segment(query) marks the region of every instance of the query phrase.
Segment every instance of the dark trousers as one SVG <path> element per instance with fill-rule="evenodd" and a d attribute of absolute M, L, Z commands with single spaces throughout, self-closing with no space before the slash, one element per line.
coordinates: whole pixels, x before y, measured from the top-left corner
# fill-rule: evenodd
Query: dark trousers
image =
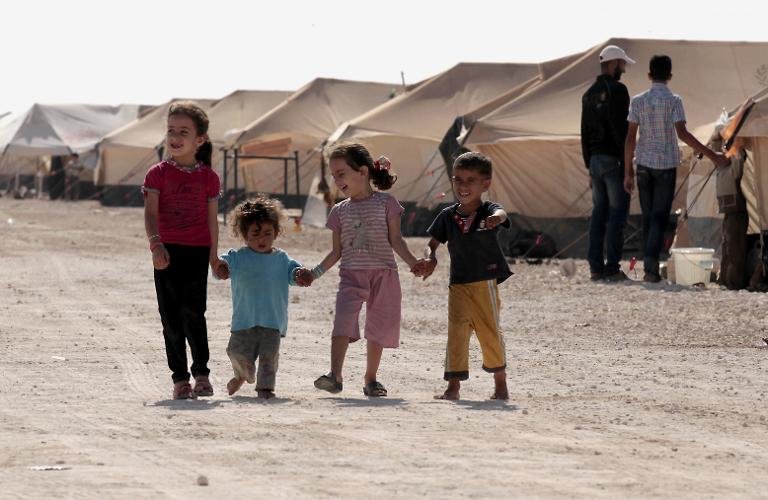
<path fill-rule="evenodd" d="M 589 240 L 588 259 L 591 273 L 615 274 L 619 271 L 623 248 L 623 235 L 629 209 L 630 197 L 623 188 L 624 171 L 621 160 L 615 157 L 606 155 L 593 155 L 590 159 L 590 175 L 592 183 L 592 198 L 593 206 L 589 229 Z"/>
<path fill-rule="evenodd" d="M 644 270 L 647 273 L 659 275 L 659 256 L 664 245 L 664 234 L 667 228 L 674 195 L 677 169 L 651 169 L 638 164 L 637 173 L 637 185 L 642 214 Z"/>
<path fill-rule="evenodd" d="M 747 212 L 734 212 L 724 214 L 722 226 L 722 259 L 719 283 L 731 290 L 743 289 L 747 285 L 746 266 L 748 249 L 747 244 L 747 233 L 749 221 Z"/>
<path fill-rule="evenodd" d="M 191 376 L 208 375 L 210 371 L 207 366 L 209 355 L 206 320 L 205 316 L 206 306 L 209 247 L 194 247 L 181 245 L 165 244 L 170 256 L 170 264 L 168 268 L 154 271 L 155 284 L 166 349 L 167 359 L 174 383 L 189 380 L 191 374 L 188 370 L 186 344 L 189 344 L 192 357 Z"/>

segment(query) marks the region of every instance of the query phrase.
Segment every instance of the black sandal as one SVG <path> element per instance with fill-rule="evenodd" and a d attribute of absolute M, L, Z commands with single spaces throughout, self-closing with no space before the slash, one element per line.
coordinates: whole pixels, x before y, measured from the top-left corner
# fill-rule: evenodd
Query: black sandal
<path fill-rule="evenodd" d="M 329 374 L 321 376 L 314 381 L 314 386 L 318 389 L 326 391 L 332 393 L 338 393 L 343 390 L 343 386 L 342 382 L 338 382 L 335 377 L 334 373 L 329 373 Z"/>
<path fill-rule="evenodd" d="M 387 391 L 385 387 L 381 383 L 377 381 L 372 381 L 365 385 L 363 389 L 364 395 L 371 397 L 383 397 L 387 396 Z"/>

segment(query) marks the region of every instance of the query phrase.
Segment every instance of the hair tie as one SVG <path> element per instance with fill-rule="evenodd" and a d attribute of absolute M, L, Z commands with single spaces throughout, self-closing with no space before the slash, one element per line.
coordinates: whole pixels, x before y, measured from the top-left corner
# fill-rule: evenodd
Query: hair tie
<path fill-rule="evenodd" d="M 391 167 L 391 162 L 388 158 L 384 156 L 380 156 L 375 162 L 374 160 L 374 168 L 377 170 L 382 170 L 389 171 Z"/>

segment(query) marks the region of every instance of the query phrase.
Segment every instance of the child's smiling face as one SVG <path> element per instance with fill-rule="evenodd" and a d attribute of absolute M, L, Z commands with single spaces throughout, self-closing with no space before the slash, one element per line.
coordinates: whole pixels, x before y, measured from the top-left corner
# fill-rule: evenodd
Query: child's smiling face
<path fill-rule="evenodd" d="M 344 195 L 350 198 L 354 198 L 367 195 L 370 191 L 369 179 L 367 173 L 367 167 L 363 167 L 358 171 L 349 166 L 343 158 L 332 158 L 329 163 L 329 167 L 334 180 L 335 184 Z"/>
<path fill-rule="evenodd" d="M 197 149 L 205 142 L 205 137 L 197 135 L 197 130 L 194 121 L 190 117 L 180 114 L 169 116 L 167 125 L 166 146 L 168 152 L 175 160 L 181 163 L 193 163 Z"/>
<path fill-rule="evenodd" d="M 273 249 L 273 245 L 277 235 L 276 229 L 272 223 L 267 221 L 261 222 L 253 222 L 248 228 L 245 240 L 248 247 L 252 250 L 258 253 L 271 253 Z"/>
<path fill-rule="evenodd" d="M 472 205 L 480 202 L 483 193 L 489 189 L 491 181 L 490 177 L 481 174 L 473 170 L 457 168 L 453 172 L 452 182 L 453 190 L 457 200 L 463 205 Z"/>

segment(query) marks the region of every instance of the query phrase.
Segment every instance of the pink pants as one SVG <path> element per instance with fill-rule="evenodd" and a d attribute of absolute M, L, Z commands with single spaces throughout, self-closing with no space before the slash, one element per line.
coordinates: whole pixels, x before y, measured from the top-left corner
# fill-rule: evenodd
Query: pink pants
<path fill-rule="evenodd" d="M 394 269 L 341 269 L 339 289 L 337 294 L 336 311 L 332 336 L 349 336 L 351 343 L 360 339 L 359 315 L 364 301 L 366 304 L 365 338 L 387 348 L 394 348 L 399 346 L 401 311 L 401 292 L 398 271 Z"/>

